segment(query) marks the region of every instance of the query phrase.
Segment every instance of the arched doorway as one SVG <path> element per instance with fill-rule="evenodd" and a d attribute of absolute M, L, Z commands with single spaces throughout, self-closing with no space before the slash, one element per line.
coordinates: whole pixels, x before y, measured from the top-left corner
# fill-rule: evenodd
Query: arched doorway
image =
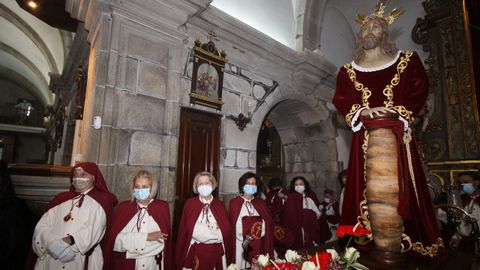
<path fill-rule="evenodd" d="M 257 172 L 266 185 L 272 177 L 280 177 L 286 186 L 294 176 L 302 175 L 309 181 L 314 191 L 321 197 L 325 188 L 330 188 L 338 191 L 339 189 L 336 179 L 339 166 L 336 141 L 336 129 L 328 111 L 318 107 L 314 107 L 301 100 L 288 99 L 278 102 L 268 113 L 262 123 L 259 133 L 257 148 Z"/>

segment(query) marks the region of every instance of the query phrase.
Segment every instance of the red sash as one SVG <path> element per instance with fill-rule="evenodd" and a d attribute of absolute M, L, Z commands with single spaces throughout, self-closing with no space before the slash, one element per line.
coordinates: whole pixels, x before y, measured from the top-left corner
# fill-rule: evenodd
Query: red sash
<path fill-rule="evenodd" d="M 242 225 L 243 239 L 245 239 L 247 235 L 250 235 L 252 239 L 248 246 L 248 250 L 247 253 L 244 252 L 244 258 L 246 254 L 248 254 L 247 258 L 244 259 L 250 262 L 259 255 L 260 255 L 263 250 L 262 231 L 262 220 L 260 216 L 243 216 L 242 219 Z"/>
<path fill-rule="evenodd" d="M 195 243 L 191 245 L 185 261 L 184 267 L 197 270 L 211 270 L 213 269 L 218 270 L 223 270 L 222 257 L 224 253 L 223 247 L 221 243 L 210 244 L 200 243 Z"/>
<path fill-rule="evenodd" d="M 302 212 L 303 221 L 304 239 L 304 247 L 308 249 L 309 248 L 314 247 L 313 242 L 314 241 L 318 244 L 320 244 L 320 235 L 318 223 L 316 214 L 313 210 L 307 209 L 303 209 Z"/>

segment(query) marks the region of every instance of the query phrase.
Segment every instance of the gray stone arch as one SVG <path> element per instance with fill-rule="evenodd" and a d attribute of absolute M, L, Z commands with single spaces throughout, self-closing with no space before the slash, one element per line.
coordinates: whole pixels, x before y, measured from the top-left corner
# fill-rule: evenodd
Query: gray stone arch
<path fill-rule="evenodd" d="M 326 102 L 312 98 L 294 91 L 285 91 L 285 94 L 280 94 L 275 101 L 271 101 L 261 105 L 265 114 L 256 116 L 255 120 L 260 126 L 264 119 L 268 119 L 276 128 L 280 136 L 284 155 L 285 180 L 287 184 L 295 175 L 302 175 L 309 181 L 314 191 L 322 198 L 324 188 L 339 189 L 336 177 L 339 167 L 336 140 L 336 129 L 334 123 L 334 118 L 330 111 L 326 109 Z M 259 127 L 256 132 L 259 133 Z"/>

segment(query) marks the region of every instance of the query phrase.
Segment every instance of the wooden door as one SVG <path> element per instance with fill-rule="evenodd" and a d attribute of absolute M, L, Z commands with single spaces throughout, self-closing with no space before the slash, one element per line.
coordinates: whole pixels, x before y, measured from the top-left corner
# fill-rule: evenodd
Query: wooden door
<path fill-rule="evenodd" d="M 212 173 L 218 181 L 220 145 L 220 122 L 221 116 L 219 115 L 200 111 L 186 108 L 182 108 L 180 118 L 179 144 L 177 164 L 176 192 L 175 203 L 173 229 L 174 227 L 174 238 L 176 238 L 176 233 L 185 201 L 194 195 L 192 189 L 193 181 L 196 173 L 202 171 L 207 171 Z"/>

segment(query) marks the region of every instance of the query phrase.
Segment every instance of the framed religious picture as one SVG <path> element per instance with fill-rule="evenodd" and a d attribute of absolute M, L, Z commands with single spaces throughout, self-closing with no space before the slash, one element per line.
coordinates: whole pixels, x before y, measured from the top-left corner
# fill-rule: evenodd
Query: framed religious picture
<path fill-rule="evenodd" d="M 216 47 L 212 40 L 215 35 L 214 31 L 209 31 L 209 41 L 202 44 L 198 38 L 195 41 L 193 61 L 192 78 L 190 98 L 190 104 L 199 104 L 214 108 L 219 111 L 224 103 L 222 99 L 223 79 L 224 69 L 226 62 L 226 55 L 223 50 L 219 51 Z"/>

